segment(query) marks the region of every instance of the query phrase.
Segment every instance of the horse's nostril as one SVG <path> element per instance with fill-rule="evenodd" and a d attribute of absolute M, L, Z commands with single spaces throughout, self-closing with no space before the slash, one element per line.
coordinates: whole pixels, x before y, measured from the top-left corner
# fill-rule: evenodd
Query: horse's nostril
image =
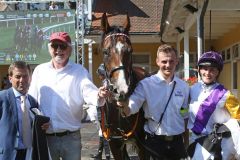
<path fill-rule="evenodd" d="M 123 101 L 126 100 L 126 95 L 121 93 L 115 95 L 115 99 L 119 101 Z"/>
<path fill-rule="evenodd" d="M 123 101 L 124 100 L 126 99 L 126 95 L 122 93 L 119 95 L 119 100 Z"/>
<path fill-rule="evenodd" d="M 118 93 L 118 91 L 116 87 L 113 91 L 114 93 Z"/>

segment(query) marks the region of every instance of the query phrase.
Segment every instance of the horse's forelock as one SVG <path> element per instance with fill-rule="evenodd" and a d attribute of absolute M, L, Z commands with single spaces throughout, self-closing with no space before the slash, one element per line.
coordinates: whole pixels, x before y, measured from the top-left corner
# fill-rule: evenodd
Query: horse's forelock
<path fill-rule="evenodd" d="M 108 31 L 105 32 L 105 35 L 109 35 L 118 33 L 122 33 L 128 35 L 128 31 L 126 30 L 125 29 L 123 26 L 110 26 Z"/>

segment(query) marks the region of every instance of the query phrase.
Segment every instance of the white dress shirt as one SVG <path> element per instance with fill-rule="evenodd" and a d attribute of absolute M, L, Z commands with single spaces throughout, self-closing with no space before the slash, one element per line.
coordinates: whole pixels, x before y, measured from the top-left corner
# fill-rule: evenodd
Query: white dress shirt
<path fill-rule="evenodd" d="M 98 101 L 98 89 L 89 78 L 90 77 L 86 69 L 80 65 L 70 62 L 62 69 L 56 69 L 52 67 L 52 62 L 48 62 L 40 65 L 36 67 L 33 73 L 32 80 L 29 91 L 29 94 L 36 98 L 39 104 L 40 109 L 42 110 L 43 114 L 50 117 L 50 126 L 46 133 L 61 132 L 68 130 L 73 131 L 80 129 L 82 127 L 81 123 L 83 111 L 83 105 L 86 103 L 94 107 L 100 105 Z"/>
<path fill-rule="evenodd" d="M 24 146 L 23 141 L 23 134 L 22 125 L 23 125 L 22 121 L 23 117 L 23 113 L 21 107 L 21 103 L 20 96 L 22 96 L 22 94 L 18 92 L 15 88 L 12 87 L 15 97 L 17 106 L 18 122 L 18 127 L 19 135 L 18 142 L 16 147 L 19 149 L 26 149 L 26 146 Z M 26 104 L 27 110 L 29 113 L 29 117 L 32 121 L 34 117 L 34 116 L 30 111 L 30 103 L 27 97 L 26 98 Z"/>
<path fill-rule="evenodd" d="M 181 115 L 180 110 L 182 108 L 188 108 L 189 87 L 186 82 L 182 81 L 178 77 L 174 77 L 173 81 L 168 84 L 161 75 L 162 74 L 158 73 L 140 81 L 134 92 L 131 96 L 129 101 L 129 105 L 131 114 L 138 112 L 143 105 L 144 115 L 147 120 L 144 127 L 145 131 L 149 133 L 154 133 L 157 135 L 177 135 L 183 133 L 185 130 L 184 119 L 188 117 L 185 115 Z M 160 126 L 158 125 L 161 115 L 163 112 L 171 92 L 173 87 L 173 85 L 175 80 L 176 84 L 173 93 L 166 110 L 164 114 L 162 122 Z"/>

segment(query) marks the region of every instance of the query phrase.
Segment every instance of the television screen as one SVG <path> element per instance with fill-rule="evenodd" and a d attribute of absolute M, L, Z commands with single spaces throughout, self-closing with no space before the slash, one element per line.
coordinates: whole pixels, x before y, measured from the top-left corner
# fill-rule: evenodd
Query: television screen
<path fill-rule="evenodd" d="M 73 44 L 75 39 L 75 10 L 69 9 L 60 9 L 58 10 L 26 10 L 6 11 L 0 12 L 0 64 L 10 64 L 12 61 L 21 60 L 27 61 L 30 64 L 39 64 L 50 60 L 50 56 L 48 51 L 47 46 L 49 39 L 50 33 L 58 31 L 65 31 L 69 33 L 71 37 Z M 74 57 L 73 53 L 71 57 Z"/>

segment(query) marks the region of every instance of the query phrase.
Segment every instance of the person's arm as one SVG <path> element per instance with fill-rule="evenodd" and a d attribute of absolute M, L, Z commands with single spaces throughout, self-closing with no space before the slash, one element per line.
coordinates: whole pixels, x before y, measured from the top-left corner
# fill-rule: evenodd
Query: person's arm
<path fill-rule="evenodd" d="M 117 101 L 117 107 L 121 108 L 122 114 L 122 116 L 129 116 L 129 115 L 137 113 L 139 110 L 143 105 L 146 101 L 146 93 L 145 91 L 142 83 L 138 83 L 137 87 L 134 90 L 134 91 L 128 99 L 129 100 L 121 101 Z"/>
<path fill-rule="evenodd" d="M 38 67 L 37 66 L 33 72 L 33 73 L 31 77 L 31 82 L 29 87 L 28 94 L 35 98 L 37 101 L 38 99 L 38 89 L 37 88 L 38 78 L 39 80 L 38 75 L 39 75 L 38 71 Z"/>
<path fill-rule="evenodd" d="M 91 122 L 93 122 L 98 121 L 97 112 L 97 106 L 92 105 L 88 105 L 88 109 L 86 111 Z"/>
<path fill-rule="evenodd" d="M 238 99 L 230 92 L 229 92 L 227 96 L 226 102 L 225 103 L 225 107 L 229 113 L 231 117 L 236 119 L 240 120 L 240 103 Z"/>

